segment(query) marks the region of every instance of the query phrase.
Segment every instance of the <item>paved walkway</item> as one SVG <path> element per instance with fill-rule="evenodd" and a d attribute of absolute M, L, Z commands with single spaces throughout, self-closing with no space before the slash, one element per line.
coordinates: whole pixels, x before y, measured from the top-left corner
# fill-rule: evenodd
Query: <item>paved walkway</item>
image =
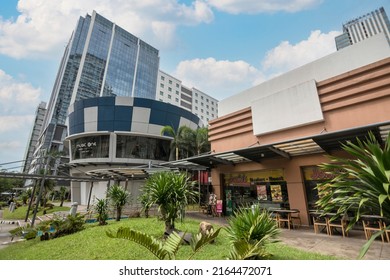
<path fill-rule="evenodd" d="M 363 231 L 356 230 L 349 231 L 349 236 L 345 238 L 341 236 L 329 236 L 325 234 L 315 234 L 312 228 L 305 227 L 301 227 L 297 229 L 290 230 L 286 229 L 282 229 L 280 238 L 283 243 L 290 246 L 308 251 L 335 256 L 341 259 L 357 259 L 361 248 L 366 242 Z M 367 260 L 390 260 L 390 243 L 378 241 L 374 241 L 364 258 Z M 223 226 L 228 224 L 227 219 L 223 217 L 211 217 L 199 212 L 188 212 L 187 217 L 209 222 L 213 224 L 219 224 Z"/>

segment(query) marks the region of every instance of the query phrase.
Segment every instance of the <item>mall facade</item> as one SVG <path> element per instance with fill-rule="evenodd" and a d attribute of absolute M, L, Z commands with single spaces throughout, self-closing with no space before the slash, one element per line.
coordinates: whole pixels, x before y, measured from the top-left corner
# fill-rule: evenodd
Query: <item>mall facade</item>
<path fill-rule="evenodd" d="M 79 100 L 70 106 L 69 113 L 68 136 L 66 140 L 70 153 L 70 175 L 75 178 L 88 176 L 97 180 L 81 182 L 72 181 L 71 186 L 72 201 L 84 205 L 92 205 L 98 199 L 106 197 L 107 188 L 115 183 L 123 185 L 132 195 L 133 205 L 137 203 L 140 188 L 151 173 L 164 170 L 159 164 L 168 161 L 171 151 L 171 145 L 172 137 L 163 135 L 161 131 L 164 126 L 171 126 L 176 132 L 180 126 L 186 126 L 192 129 L 198 128 L 201 124 L 199 117 L 184 109 L 170 104 L 150 99 L 143 98 L 118 96 L 116 97 L 99 97 Z"/>
<path fill-rule="evenodd" d="M 318 194 L 315 187 L 328 177 L 317 166 L 328 161 L 328 155 L 344 155 L 340 145 L 349 141 L 355 142 L 357 138 L 364 140 L 371 130 L 377 139 L 382 144 L 390 131 L 390 47 L 384 35 L 380 34 L 343 49 L 223 100 L 219 104 L 219 117 L 209 123 L 209 137 L 212 153 L 171 163 L 170 166 L 187 166 L 193 168 L 202 166 L 210 172 L 210 181 L 218 199 L 223 200 L 223 213 L 229 215 L 238 207 L 254 204 L 259 204 L 265 207 L 283 207 L 299 210 L 303 226 L 309 224 L 309 210 L 314 209 Z"/>

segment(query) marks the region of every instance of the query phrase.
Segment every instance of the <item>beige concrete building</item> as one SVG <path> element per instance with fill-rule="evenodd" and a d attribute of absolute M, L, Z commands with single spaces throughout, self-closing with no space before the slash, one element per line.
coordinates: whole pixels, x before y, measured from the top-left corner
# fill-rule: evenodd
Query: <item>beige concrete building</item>
<path fill-rule="evenodd" d="M 328 161 L 327 155 L 341 154 L 340 142 L 355 141 L 357 137 L 364 139 L 371 130 L 379 141 L 383 142 L 390 130 L 390 47 L 384 35 L 380 34 L 366 40 L 322 58 L 221 101 L 219 105 L 219 117 L 209 123 L 209 139 L 211 143 L 211 154 L 176 162 L 176 166 L 202 166 L 210 170 L 212 186 L 219 199 L 223 200 L 225 214 L 229 214 L 237 207 L 250 204 L 261 204 L 267 207 L 286 207 L 300 210 L 302 224 L 309 224 L 309 210 L 313 208 L 318 196 L 315 186 L 327 176 L 318 169 L 318 164 Z"/>

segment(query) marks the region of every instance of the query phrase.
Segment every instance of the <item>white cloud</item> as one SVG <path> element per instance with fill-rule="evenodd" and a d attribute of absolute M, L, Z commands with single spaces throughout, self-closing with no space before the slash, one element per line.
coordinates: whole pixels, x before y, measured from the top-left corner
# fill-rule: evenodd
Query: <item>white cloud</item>
<path fill-rule="evenodd" d="M 0 115 L 11 115 L 22 113 L 28 111 L 34 110 L 33 108 L 37 106 L 39 99 L 41 95 L 41 88 L 34 88 L 31 84 L 17 81 L 0 69 Z"/>
<path fill-rule="evenodd" d="M 294 45 L 287 41 L 282 42 L 278 46 L 267 52 L 266 56 L 262 63 L 263 71 L 265 73 L 269 76 L 271 76 L 288 71 L 313 61 L 336 51 L 334 38 L 341 33 L 337 31 L 332 31 L 328 33 L 322 33 L 319 29 L 314 31 L 312 31 L 308 39 L 301 41 Z"/>
<path fill-rule="evenodd" d="M 23 133 L 27 128 L 27 131 L 31 131 L 33 123 L 34 117 L 34 115 L 19 115 L 15 116 L 0 116 L 0 133 L 8 132 L 6 133 L 12 132 L 17 133 L 23 130 Z M 23 138 L 26 139 L 28 138 Z"/>
<path fill-rule="evenodd" d="M 295 12 L 311 8 L 316 5 L 320 4 L 323 0 L 255 0 L 257 1 L 249 0 L 207 0 L 207 3 L 219 10 L 233 14 L 245 13 L 250 14 L 255 14 L 265 12 L 276 12 L 280 11 L 289 12 Z"/>
<path fill-rule="evenodd" d="M 279 45 L 267 52 L 260 66 L 255 66 L 243 61 L 237 61 L 217 60 L 213 58 L 188 60 L 180 62 L 177 66 L 174 76 L 182 80 L 183 84 L 189 86 L 193 86 L 218 99 L 222 99 L 246 89 L 278 75 L 286 72 L 325 56 L 336 51 L 334 39 L 340 32 L 334 31 L 325 34 L 317 30 L 311 32 L 310 36 L 306 39 L 294 45 L 287 41 L 280 43 Z"/>
<path fill-rule="evenodd" d="M 29 135 L 32 128 L 34 118 L 34 114 L 41 95 L 41 88 L 35 88 L 30 84 L 18 81 L 0 69 L 0 159 L 7 159 L 6 161 L 20 160 L 23 158 Z"/>
<path fill-rule="evenodd" d="M 94 10 L 113 21 L 130 32 L 159 48 L 169 47 L 175 40 L 175 30 L 177 25 L 195 25 L 201 23 L 210 23 L 213 19 L 213 13 L 208 5 L 201 1 L 195 1 L 190 5 L 181 4 L 174 0 L 135 0 L 131 1 L 127 0 L 52 0 L 43 2 L 35 0 L 19 0 L 18 5 L 19 16 L 14 20 L 4 20 L 0 18 L 0 53 L 16 58 L 21 58 L 29 56 L 47 56 L 61 51 L 68 40 L 75 26 L 79 16 L 84 16 Z"/>
<path fill-rule="evenodd" d="M 251 85 L 252 81 L 258 78 L 260 74 L 258 69 L 243 61 L 237 61 L 217 60 L 213 58 L 209 58 L 205 59 L 196 59 L 183 61 L 178 64 L 174 76 L 182 80 L 183 84 L 187 86 L 193 86 L 202 91 L 218 99 L 220 99 L 244 89 Z"/>

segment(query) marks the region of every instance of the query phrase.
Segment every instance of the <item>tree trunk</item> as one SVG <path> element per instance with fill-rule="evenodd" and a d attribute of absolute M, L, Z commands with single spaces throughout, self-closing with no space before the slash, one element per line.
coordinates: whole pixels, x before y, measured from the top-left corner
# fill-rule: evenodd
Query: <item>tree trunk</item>
<path fill-rule="evenodd" d="M 165 233 L 171 234 L 170 233 L 175 230 L 175 228 L 174 224 L 167 220 L 165 222 Z"/>
<path fill-rule="evenodd" d="M 121 217 L 122 208 L 121 207 L 117 207 L 117 214 L 116 221 L 120 221 Z"/>

